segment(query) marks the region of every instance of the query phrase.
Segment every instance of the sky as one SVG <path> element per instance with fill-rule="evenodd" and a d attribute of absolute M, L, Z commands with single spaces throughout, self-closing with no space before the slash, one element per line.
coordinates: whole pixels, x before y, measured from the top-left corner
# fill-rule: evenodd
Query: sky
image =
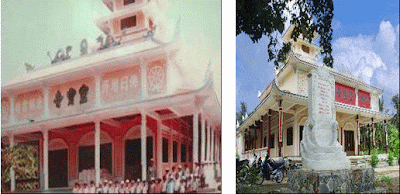
<path fill-rule="evenodd" d="M 334 61 L 333 67 L 341 71 L 345 71 L 371 85 L 384 89 L 383 96 L 384 102 L 384 106 L 392 111 L 393 107 L 391 103 L 391 99 L 394 95 L 399 93 L 399 1 L 356 1 L 334 0 L 333 36 L 332 45 Z M 268 43 L 268 39 L 264 37 L 257 43 L 253 43 L 248 36 L 243 33 L 236 37 L 236 111 L 240 111 L 240 102 L 245 101 L 249 115 L 260 102 L 257 96 L 259 91 L 264 91 L 273 78 L 273 63 L 269 63 L 267 49 Z"/>
<path fill-rule="evenodd" d="M 101 0 L 26 0 L 20 1 L 8 0 L 1 3 L 1 85 L 6 84 L 16 77 L 25 73 L 25 62 L 38 67 L 50 65 L 50 60 L 46 53 L 50 51 L 52 58 L 60 47 L 64 49 L 67 45 L 71 45 L 73 48 L 70 54 L 73 58 L 79 56 L 79 46 L 81 41 L 85 38 L 91 43 L 96 44 L 95 39 L 100 35 L 104 35 L 95 25 L 95 18 L 108 15 L 111 13 Z M 181 34 L 183 48 L 190 50 L 191 55 L 185 62 L 203 64 L 202 72 L 211 60 L 214 79 L 214 85 L 219 100 L 221 101 L 221 8 L 221 0 L 157 0 L 162 2 L 162 6 L 166 8 L 166 18 L 163 22 L 174 25 L 180 18 Z"/>

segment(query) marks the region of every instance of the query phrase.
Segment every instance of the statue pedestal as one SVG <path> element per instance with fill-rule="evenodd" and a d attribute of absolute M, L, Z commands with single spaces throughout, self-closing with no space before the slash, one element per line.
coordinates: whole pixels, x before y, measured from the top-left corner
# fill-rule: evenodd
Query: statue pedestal
<path fill-rule="evenodd" d="M 342 170 L 312 170 L 303 168 L 305 169 L 300 169 L 292 170 L 288 171 L 288 178 L 287 187 L 281 190 L 281 192 L 288 193 L 332 193 L 330 192 L 339 193 L 352 193 L 350 192 L 359 193 L 363 192 L 370 193 L 386 193 L 385 189 L 379 188 L 375 188 L 375 181 L 374 170 L 371 168 L 360 169 Z"/>

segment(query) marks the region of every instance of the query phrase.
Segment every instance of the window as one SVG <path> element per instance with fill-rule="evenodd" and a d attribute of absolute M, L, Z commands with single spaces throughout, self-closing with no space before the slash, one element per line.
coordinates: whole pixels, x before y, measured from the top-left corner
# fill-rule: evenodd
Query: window
<path fill-rule="evenodd" d="M 304 126 L 300 126 L 300 132 L 299 130 L 300 134 L 300 141 L 299 141 L 300 143 L 303 138 L 303 132 Z"/>
<path fill-rule="evenodd" d="M 177 162 L 177 146 L 178 146 L 177 142 L 174 141 L 173 144 L 173 162 Z"/>
<path fill-rule="evenodd" d="M 181 162 L 186 162 L 186 145 L 185 144 L 181 144 Z"/>
<path fill-rule="evenodd" d="M 127 5 L 134 3 L 135 3 L 135 0 L 124 0 L 124 6 Z"/>
<path fill-rule="evenodd" d="M 272 134 L 270 136 L 270 148 L 274 148 L 274 142 L 275 136 L 276 135 Z"/>
<path fill-rule="evenodd" d="M 293 127 L 291 127 L 287 129 L 287 135 L 286 133 L 287 137 L 286 139 L 287 141 L 287 146 L 289 146 L 293 145 Z"/>
<path fill-rule="evenodd" d="M 189 147 L 188 152 L 189 152 L 188 159 L 189 161 L 187 162 L 192 162 L 193 156 L 192 151 L 192 147 Z"/>
<path fill-rule="evenodd" d="M 137 24 L 136 20 L 136 16 L 130 16 L 132 17 L 128 17 L 121 20 L 121 30 L 123 30 L 127 28 L 135 27 Z"/>
<path fill-rule="evenodd" d="M 302 47 L 302 49 L 305 53 L 309 53 L 310 51 L 309 47 L 305 45 L 302 45 L 301 49 Z"/>
<path fill-rule="evenodd" d="M 267 137 L 264 137 L 264 140 L 263 147 L 266 147 L 267 145 Z"/>
<path fill-rule="evenodd" d="M 168 147 L 169 149 L 168 144 L 168 139 L 164 138 L 162 138 L 163 152 L 163 156 L 162 161 L 164 162 L 168 162 Z"/>

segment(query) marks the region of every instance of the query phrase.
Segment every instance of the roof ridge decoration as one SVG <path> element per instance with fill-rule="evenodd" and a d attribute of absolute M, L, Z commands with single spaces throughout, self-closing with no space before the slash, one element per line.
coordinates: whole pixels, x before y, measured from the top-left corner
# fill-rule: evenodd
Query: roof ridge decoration
<path fill-rule="evenodd" d="M 169 44 L 178 41 L 180 38 L 181 31 L 180 28 L 180 23 L 181 17 L 179 17 L 177 23 L 176 22 L 174 33 L 171 40 L 166 42 L 164 42 L 155 38 L 154 35 L 157 29 L 157 27 L 155 24 L 154 26 L 147 34 L 147 38 L 152 41 L 158 44 L 163 45 Z"/>
<path fill-rule="evenodd" d="M 210 83 L 213 84 L 213 72 L 211 70 L 211 62 L 210 60 L 207 66 L 207 69 L 205 73 L 205 77 L 203 81 L 204 81 L 204 84 Z"/>

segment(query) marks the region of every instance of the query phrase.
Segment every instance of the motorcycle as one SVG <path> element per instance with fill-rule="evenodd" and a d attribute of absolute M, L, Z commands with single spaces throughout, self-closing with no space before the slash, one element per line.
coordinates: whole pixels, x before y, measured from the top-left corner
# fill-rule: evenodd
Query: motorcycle
<path fill-rule="evenodd" d="M 269 154 L 267 154 L 265 159 L 262 165 L 262 170 L 263 178 L 265 178 L 268 180 L 274 180 L 278 183 L 282 182 L 283 178 L 284 160 L 283 158 L 278 159 L 280 160 L 275 161 L 269 158 Z"/>

